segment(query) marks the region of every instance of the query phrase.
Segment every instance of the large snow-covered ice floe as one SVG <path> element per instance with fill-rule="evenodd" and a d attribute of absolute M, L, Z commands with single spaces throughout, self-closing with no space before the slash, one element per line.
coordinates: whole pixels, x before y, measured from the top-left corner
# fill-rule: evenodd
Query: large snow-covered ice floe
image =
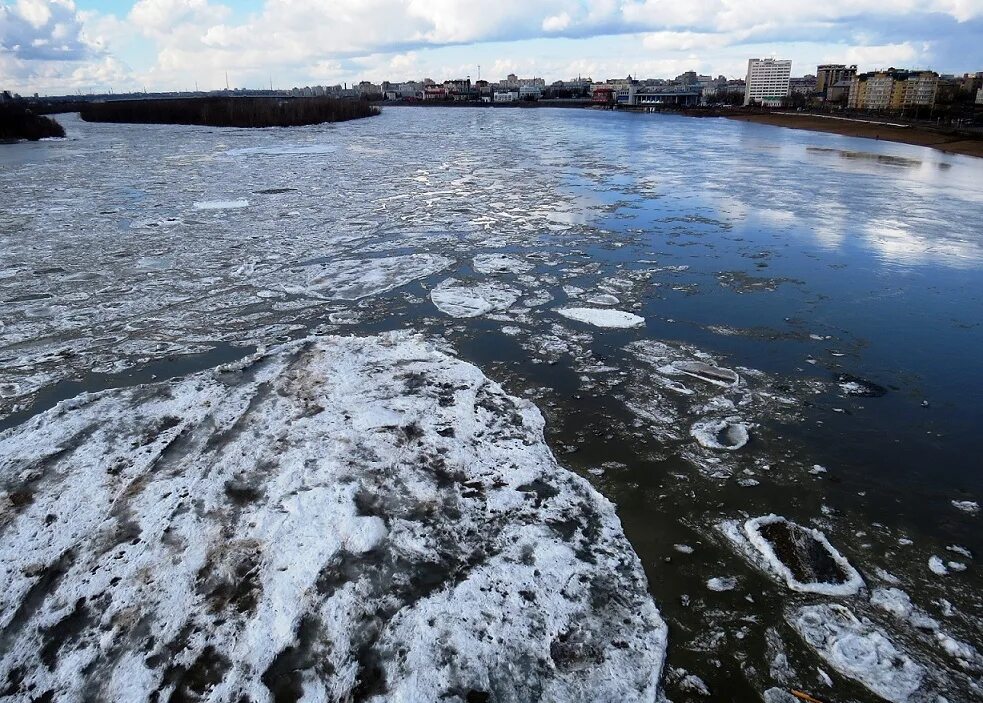
<path fill-rule="evenodd" d="M 449 266 L 453 261 L 445 256 L 426 253 L 413 253 L 408 255 L 367 259 L 345 259 L 308 267 L 306 271 L 306 284 L 304 288 L 291 292 L 314 292 L 332 299 L 347 300 L 356 300 L 389 291 L 438 272 Z"/>
<path fill-rule="evenodd" d="M 644 318 L 629 312 L 604 308 L 571 307 L 557 309 L 558 313 L 564 317 L 595 326 L 605 328 L 632 328 L 641 326 L 646 322 Z"/>
<path fill-rule="evenodd" d="M 866 619 L 860 620 L 847 608 L 838 604 L 804 605 L 788 614 L 788 621 L 808 645 L 815 649 L 822 659 L 839 673 L 857 681 L 882 698 L 893 703 L 902 703 L 909 700 L 921 687 L 926 674 L 925 669 L 897 647 L 879 628 Z"/>
<path fill-rule="evenodd" d="M 492 312 L 506 310 L 517 301 L 521 293 L 515 289 L 496 282 L 482 282 L 471 285 L 454 278 L 448 278 L 430 291 L 431 302 L 442 312 L 455 318 L 472 318 Z"/>
<path fill-rule="evenodd" d="M 640 564 L 624 536 L 613 506 L 579 477 L 560 468 L 543 439 L 544 419 L 530 402 L 510 396 L 476 369 L 407 332 L 377 336 L 309 338 L 231 366 L 173 381 L 78 396 L 0 435 L 0 614 L 4 641 L 0 673 L 7 694 L 24 699 L 49 696 L 55 699 L 264 701 L 279 700 L 654 700 L 663 662 L 667 630 L 648 592 Z"/>
<path fill-rule="evenodd" d="M 802 526 L 781 516 L 772 514 L 746 520 L 741 524 L 736 521 L 724 521 L 720 526 L 721 531 L 750 562 L 767 573 L 783 581 L 791 590 L 834 596 L 852 595 L 864 587 L 864 581 L 858 572 L 819 530 Z"/>

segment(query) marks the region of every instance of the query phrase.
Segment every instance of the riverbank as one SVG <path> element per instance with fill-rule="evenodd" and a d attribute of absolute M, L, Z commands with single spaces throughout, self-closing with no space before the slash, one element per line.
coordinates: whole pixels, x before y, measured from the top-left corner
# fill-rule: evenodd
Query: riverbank
<path fill-rule="evenodd" d="M 806 114 L 773 112 L 769 113 L 736 113 L 719 115 L 730 119 L 774 126 L 831 133 L 848 136 L 903 143 L 934 148 L 947 153 L 983 157 L 983 139 L 960 133 L 944 132 L 908 125 Z"/>
<path fill-rule="evenodd" d="M 97 102 L 84 106 L 80 113 L 83 120 L 90 122 L 157 124 L 174 124 L 244 128 L 300 126 L 354 120 L 379 114 L 379 109 L 362 100 L 323 98 L 209 97 L 205 98 L 128 100 Z"/>
<path fill-rule="evenodd" d="M 22 140 L 37 141 L 43 138 L 64 137 L 66 133 L 59 123 L 51 118 L 35 114 L 30 110 L 22 106 L 15 104 L 0 106 L 0 143 L 11 142 Z"/>

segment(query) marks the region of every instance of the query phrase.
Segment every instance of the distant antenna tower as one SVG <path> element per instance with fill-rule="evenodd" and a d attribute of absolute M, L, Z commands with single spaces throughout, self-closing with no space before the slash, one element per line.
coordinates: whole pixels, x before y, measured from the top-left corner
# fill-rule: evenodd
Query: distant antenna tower
<path fill-rule="evenodd" d="M 480 81 L 480 71 L 481 67 L 479 63 L 477 66 L 477 80 Z"/>
<path fill-rule="evenodd" d="M 226 70 L 225 74 L 226 90 L 227 92 L 229 89 L 228 74 Z"/>

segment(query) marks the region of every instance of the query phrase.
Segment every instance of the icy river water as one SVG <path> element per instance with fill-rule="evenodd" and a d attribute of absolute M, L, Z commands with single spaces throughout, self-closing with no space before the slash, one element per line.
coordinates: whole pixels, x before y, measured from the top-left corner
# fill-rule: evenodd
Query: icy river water
<path fill-rule="evenodd" d="M 265 130 L 91 124 L 63 115 L 68 140 L 0 147 L 0 693 L 20 699 L 211 700 L 653 700 L 657 686 L 671 700 L 793 701 L 793 688 L 823 701 L 983 701 L 983 514 L 983 370 L 983 161 L 917 147 L 720 120 L 573 110 L 385 108 L 380 117 L 332 126 Z"/>

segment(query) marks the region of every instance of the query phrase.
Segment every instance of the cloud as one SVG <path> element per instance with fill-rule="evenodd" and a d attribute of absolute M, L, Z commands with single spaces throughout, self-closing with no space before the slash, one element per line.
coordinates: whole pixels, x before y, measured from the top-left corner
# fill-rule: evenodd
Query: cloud
<path fill-rule="evenodd" d="M 479 8 L 466 0 L 265 0 L 252 13 L 237 12 L 232 0 L 138 0 L 121 16 L 75 9 L 74 0 L 20 0 L 0 6 L 0 78 L 35 82 L 43 88 L 74 84 L 77 66 L 58 68 L 41 64 L 52 61 L 91 63 L 88 75 L 112 77 L 118 69 L 132 81 L 158 89 L 223 86 L 226 71 L 234 85 L 266 85 L 271 74 L 291 83 L 420 77 L 427 72 L 440 79 L 439 69 L 466 76 L 480 62 L 486 66 L 483 75 L 498 76 L 489 67 L 498 60 L 522 70 L 554 78 L 570 76 L 591 65 L 598 71 L 621 65 L 612 75 L 643 71 L 695 69 L 738 76 L 748 55 L 779 52 L 803 63 L 822 53 L 822 59 L 876 64 L 938 61 L 983 64 L 978 39 L 983 22 L 983 0 L 828 0 L 824 4 L 803 0 L 519 0 L 497 0 Z M 116 59 L 116 69 L 107 69 L 106 56 Z M 62 82 L 47 83 L 53 76 L 61 76 Z"/>
<path fill-rule="evenodd" d="M 72 0 L 19 0 L 15 5 L 0 5 L 0 54 L 8 54 L 8 60 L 25 61 L 69 61 L 89 58 L 99 54 L 98 48 L 85 40 L 82 24 Z"/>

